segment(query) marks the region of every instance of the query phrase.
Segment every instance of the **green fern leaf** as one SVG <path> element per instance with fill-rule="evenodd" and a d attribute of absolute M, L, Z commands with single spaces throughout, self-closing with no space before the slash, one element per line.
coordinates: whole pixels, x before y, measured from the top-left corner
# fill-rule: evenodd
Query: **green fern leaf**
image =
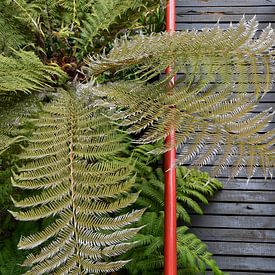
<path fill-rule="evenodd" d="M 141 228 L 128 228 L 131 224 L 139 220 L 144 210 L 138 210 L 123 214 L 119 214 L 122 210 L 135 202 L 139 193 L 128 194 L 134 183 L 133 169 L 134 165 L 131 160 L 120 157 L 125 147 L 122 143 L 125 137 L 109 121 L 103 114 L 104 109 L 93 106 L 87 106 L 77 97 L 63 91 L 54 102 L 45 107 L 45 113 L 40 120 L 33 120 L 36 130 L 34 134 L 29 140 L 29 144 L 20 157 L 28 162 L 13 173 L 13 185 L 20 188 L 37 191 L 20 201 L 14 201 L 15 206 L 22 208 L 20 212 L 11 212 L 16 219 L 26 221 L 52 217 L 53 221 L 41 231 L 21 239 L 18 245 L 20 249 L 30 249 L 41 246 L 40 252 L 28 256 L 23 265 L 32 267 L 26 274 L 59 274 L 63 272 L 73 274 L 111 272 L 119 269 L 129 261 L 112 261 L 108 262 L 108 258 L 123 254 L 131 248 L 132 244 L 130 240 Z M 117 217 L 112 217 L 115 212 Z M 113 155 L 117 155 L 115 161 Z"/>

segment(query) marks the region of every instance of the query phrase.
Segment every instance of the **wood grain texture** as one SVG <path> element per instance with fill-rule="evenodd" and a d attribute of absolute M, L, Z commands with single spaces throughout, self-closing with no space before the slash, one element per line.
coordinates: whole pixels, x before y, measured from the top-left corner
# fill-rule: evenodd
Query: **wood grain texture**
<path fill-rule="evenodd" d="M 220 267 L 221 269 L 226 270 L 250 271 L 254 271 L 271 272 L 275 270 L 275 262 L 274 258 L 256 257 L 252 257 L 220 256 L 216 256 L 215 258 L 217 263 Z"/>
<path fill-rule="evenodd" d="M 225 0 L 177 0 L 177 7 L 183 7 L 181 6 L 188 7 L 199 7 L 197 6 L 204 7 L 210 6 L 219 7 L 229 7 L 236 6 L 234 7 L 243 6 L 249 7 L 254 6 L 258 7 L 265 6 L 274 6 L 275 4 L 275 0 L 229 0 L 231 1 Z"/>
<path fill-rule="evenodd" d="M 237 215 L 246 215 L 255 216 L 257 215 L 262 216 L 260 215 L 269 216 L 274 216 L 275 210 L 275 204 L 269 203 L 270 204 L 264 203 L 265 204 L 254 203 L 250 203 L 246 202 L 242 203 L 238 202 L 231 203 L 217 202 L 213 202 L 208 205 L 202 207 L 205 214 L 214 214 Z"/>
<path fill-rule="evenodd" d="M 223 184 L 223 190 L 247 190 L 245 191 L 254 190 L 262 190 L 269 191 L 267 190 L 273 191 L 271 190 L 275 191 L 275 184 L 273 180 L 268 180 L 264 181 L 261 179 L 251 179 L 248 183 L 247 180 L 243 179 L 235 178 L 237 179 L 233 179 L 230 181 L 228 183 L 226 179 L 220 179 L 220 180 Z"/>
<path fill-rule="evenodd" d="M 216 242 L 218 241 L 212 242 L 206 241 L 205 243 L 207 244 L 209 251 L 215 255 L 217 254 L 220 255 L 228 255 L 239 256 L 243 255 L 248 256 L 252 256 L 256 255 L 261 256 L 275 256 L 275 244 L 265 243 L 249 243 L 227 242 Z"/>
<path fill-rule="evenodd" d="M 223 22 L 228 22 L 228 23 L 232 22 L 236 22 L 241 20 L 243 16 L 243 14 L 224 14 L 221 12 L 218 12 L 214 13 L 207 13 L 199 14 L 201 13 L 186 14 L 178 13 L 176 19 L 178 23 L 183 22 L 216 22 L 218 21 L 222 23 Z M 275 20 L 275 14 L 271 13 L 272 14 L 257 14 L 257 19 L 262 22 L 274 22 Z M 254 14 L 246 14 L 245 12 L 245 17 L 247 20 L 251 19 L 256 15 Z"/>
<path fill-rule="evenodd" d="M 260 229 L 258 230 L 267 229 L 275 229 L 275 217 L 243 216 L 234 216 L 212 215 L 205 215 L 201 216 L 197 215 L 191 215 L 192 225 L 192 227 L 198 227 L 221 228 L 226 228 L 249 229 Z"/>
<path fill-rule="evenodd" d="M 245 190 L 241 192 L 238 190 L 223 190 L 217 194 L 209 199 L 210 202 L 238 202 L 253 203 L 257 202 L 266 203 L 274 203 L 275 201 L 275 191 L 247 191 Z"/>
<path fill-rule="evenodd" d="M 217 242 L 224 241 L 229 242 L 229 241 L 249 243 L 254 242 L 254 243 L 258 242 L 263 243 L 275 243 L 275 230 L 259 229 L 261 230 L 250 229 L 216 228 L 203 227 L 205 228 L 191 228 L 190 231 L 195 234 L 201 239 L 205 241 L 213 241 Z"/>
<path fill-rule="evenodd" d="M 186 6 L 184 5 L 180 6 L 178 5 L 177 10 L 177 14 L 180 15 L 182 14 L 187 15 L 196 15 L 201 14 L 199 15 L 210 14 L 215 14 L 215 13 L 223 15 L 255 15 L 253 14 L 262 15 L 266 15 L 275 14 L 275 6 L 230 6 L 232 5 L 221 7 L 223 6 L 213 6 L 209 5 L 205 6 Z M 181 3 L 182 2 L 178 0 L 179 2 L 177 3 Z"/>
<path fill-rule="evenodd" d="M 229 169 L 225 170 L 218 178 L 223 183 L 224 189 L 210 199 L 210 203 L 203 207 L 206 214 L 202 216 L 191 214 L 192 224 L 190 231 L 196 234 L 199 238 L 207 243 L 209 250 L 213 252 L 220 268 L 232 275 L 252 275 L 275 274 L 275 180 L 265 180 L 259 168 L 257 168 L 255 176 L 247 183 L 245 168 L 241 172 L 237 178 L 228 181 Z M 275 0 L 177 0 L 177 30 L 212 28 L 219 21 L 220 28 L 224 29 L 228 27 L 230 22 L 236 25 L 245 13 L 247 20 L 256 14 L 260 30 L 264 29 L 271 21 L 271 26 L 275 29 Z M 269 108 L 275 109 L 275 84 L 271 91 L 265 95 L 252 113 L 258 113 Z M 263 130 L 258 133 L 262 134 L 275 128 L 275 117 L 273 117 L 270 124 Z M 210 172 L 214 165 L 208 165 L 200 170 Z M 261 33 L 257 30 L 256 37 Z M 214 274 L 209 271 L 205 274 Z"/>
<path fill-rule="evenodd" d="M 182 30 L 190 30 L 194 29 L 199 30 L 205 28 L 212 28 L 217 24 L 217 20 L 213 22 L 208 22 L 204 23 L 200 22 L 178 22 L 176 28 L 177 31 Z M 260 23 L 259 26 L 259 30 L 261 30 L 268 26 L 270 24 L 267 22 L 265 23 Z M 222 29 L 224 29 L 228 28 L 229 24 L 230 23 L 219 23 L 219 27 Z M 271 26 L 274 30 L 275 26 L 275 23 L 271 23 Z M 238 23 L 239 19 L 238 21 L 232 23 Z"/>

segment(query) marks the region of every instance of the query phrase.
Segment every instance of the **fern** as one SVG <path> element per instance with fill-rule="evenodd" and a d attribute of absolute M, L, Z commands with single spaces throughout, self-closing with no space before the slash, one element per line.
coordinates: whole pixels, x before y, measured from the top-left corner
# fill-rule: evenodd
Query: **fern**
<path fill-rule="evenodd" d="M 274 39 L 273 30 L 268 26 L 258 40 L 252 40 L 258 23 L 254 19 L 248 22 L 242 20 L 237 28 L 230 27 L 227 31 L 222 31 L 217 27 L 211 30 L 205 30 L 201 33 L 193 32 L 184 32 L 172 34 L 158 34 L 147 37 L 138 36 L 129 42 L 123 41 L 114 48 L 108 56 L 93 60 L 90 68 L 95 75 L 106 70 L 126 69 L 140 64 L 140 79 L 148 79 L 162 72 L 164 68 L 175 61 L 171 74 L 178 72 L 184 72 L 183 77 L 179 78 L 174 87 L 169 84 L 171 76 L 151 84 L 138 81 L 119 82 L 94 88 L 94 92 L 106 97 L 121 110 L 111 117 L 122 126 L 127 128 L 127 132 L 138 135 L 137 143 L 145 144 L 153 143 L 165 139 L 172 128 L 176 131 L 176 145 L 180 154 L 178 164 L 191 163 L 197 167 L 214 163 L 215 167 L 212 172 L 214 176 L 220 174 L 223 169 L 233 165 L 231 172 L 232 177 L 237 176 L 245 168 L 249 179 L 253 176 L 257 167 L 261 166 L 263 173 L 266 177 L 272 174 L 274 166 L 274 131 L 270 131 L 263 135 L 259 134 L 268 124 L 272 119 L 273 113 L 268 110 L 256 115 L 252 113 L 260 97 L 270 89 L 272 81 L 271 72 L 273 60 L 271 47 Z M 155 153 L 163 153 L 175 145 L 168 145 L 160 150 L 154 150 Z"/>
<path fill-rule="evenodd" d="M 81 27 L 81 37 L 77 40 L 80 42 L 80 46 L 82 50 L 87 48 L 93 46 L 94 42 L 94 38 L 104 30 L 109 30 L 111 26 L 115 23 L 119 24 L 121 30 L 121 21 L 125 24 L 126 20 L 119 20 L 125 14 L 130 11 L 139 15 L 141 14 L 141 10 L 152 8 L 156 8 L 159 4 L 160 1 L 152 0 L 148 1 L 140 0 L 135 0 L 131 1 L 127 0 L 105 0 L 103 1 L 97 1 L 93 7 L 92 13 L 88 15 L 86 19 L 83 22 L 83 27 Z M 128 21 L 128 25 L 133 25 L 134 21 Z M 132 14 L 131 18 L 137 17 L 136 18 L 137 21 L 138 17 Z"/>
<path fill-rule="evenodd" d="M 177 167 L 177 174 L 177 213 L 179 218 L 188 223 L 192 222 L 186 208 L 188 205 L 188 209 L 199 214 L 203 214 L 203 211 L 198 202 L 206 204 L 208 203 L 208 197 L 214 195 L 216 191 L 222 188 L 222 185 L 215 179 L 209 178 L 208 174 L 194 169 L 188 169 L 185 167 Z M 136 187 L 142 191 L 142 196 L 135 203 L 141 207 L 146 207 L 150 204 L 150 211 L 154 212 L 158 212 L 160 207 L 164 207 L 164 184 L 163 186 L 164 178 L 163 171 L 159 168 L 152 170 L 144 177 L 141 180 L 137 179 Z"/>
<path fill-rule="evenodd" d="M 20 52 L 15 52 L 13 57 L 7 57 L 0 54 L 0 94 L 7 93 L 14 91 L 21 91 L 27 93 L 33 91 L 37 91 L 45 88 L 48 83 L 53 83 L 52 77 L 55 76 L 64 77 L 62 72 L 57 66 L 43 65 L 41 62 L 32 52 L 18 51 Z"/>
<path fill-rule="evenodd" d="M 3 53 L 9 54 L 11 51 L 11 49 L 17 49 L 22 46 L 28 44 L 32 42 L 32 38 L 30 34 L 30 29 L 20 20 L 13 15 L 21 13 L 17 6 L 13 3 L 11 3 L 7 0 L 2 0 L 0 4 L 0 53 L 5 52 Z"/>
<path fill-rule="evenodd" d="M 185 31 L 172 33 L 163 33 L 153 34 L 149 36 L 136 36 L 130 42 L 124 39 L 116 41 L 113 50 L 106 56 L 91 57 L 91 71 L 93 75 L 97 75 L 107 70 L 116 70 L 120 69 L 124 70 L 136 65 L 140 65 L 139 76 L 141 80 L 148 80 L 163 72 L 165 68 L 172 64 L 172 70 L 168 78 L 176 73 L 181 72 L 185 76 L 180 80 L 188 87 L 193 83 L 201 84 L 197 88 L 201 90 L 213 81 L 230 85 L 234 84 L 234 89 L 241 91 L 251 87 L 257 96 L 260 96 L 260 92 L 270 90 L 272 82 L 271 75 L 271 67 L 273 63 L 272 50 L 274 35 L 273 29 L 269 26 L 263 30 L 259 38 L 254 40 L 254 36 L 257 29 L 258 23 L 255 18 L 247 22 L 244 17 L 237 27 L 230 26 L 226 31 L 221 30 L 218 25 L 212 29 L 205 29 L 201 32 L 193 31 Z"/>
<path fill-rule="evenodd" d="M 142 191 L 136 203 L 139 207 L 150 206 L 138 223 L 140 226 L 144 226 L 134 239 L 136 242 L 135 249 L 128 252 L 124 257 L 127 258 L 131 257 L 134 260 L 126 266 L 131 274 L 161 274 L 163 269 L 164 263 L 163 251 L 164 247 L 163 237 L 164 225 L 164 217 L 163 212 L 164 206 L 163 202 L 164 194 L 164 183 L 163 185 L 164 176 L 162 170 L 158 168 L 156 169 L 151 168 L 151 170 L 141 175 L 139 170 L 137 177 L 137 182 L 136 187 Z M 208 197 L 212 195 L 223 186 L 216 180 L 211 178 L 205 173 L 200 172 L 196 170 L 190 170 L 185 167 L 178 167 L 177 170 L 177 215 L 179 221 L 191 222 L 187 209 L 202 215 L 202 209 L 198 202 L 204 203 L 208 203 Z M 185 226 L 178 226 L 177 231 L 178 271 L 179 274 L 203 274 L 207 267 L 211 268 L 214 274 L 223 274 L 219 269 L 212 257 L 212 254 L 207 251 L 206 245 L 199 240 L 195 235 L 187 232 L 188 228 Z M 143 148 L 142 145 L 136 148 Z"/>
<path fill-rule="evenodd" d="M 124 134 L 117 133 L 117 128 L 111 125 L 106 117 L 102 116 L 103 110 L 91 105 L 88 107 L 83 105 L 82 101 L 69 93 L 63 92 L 54 102 L 45 108 L 45 114 L 33 124 L 38 128 L 29 141 L 29 145 L 19 158 L 28 162 L 13 175 L 13 186 L 23 189 L 32 190 L 32 194 L 20 201 L 14 201 L 15 205 L 23 210 L 19 212 L 11 212 L 16 219 L 24 221 L 37 220 L 49 217 L 54 217 L 52 223 L 41 231 L 21 239 L 19 243 L 19 249 L 30 249 L 42 245 L 40 253 L 29 255 L 23 265 L 32 267 L 26 274 L 43 274 L 47 273 L 62 274 L 68 274 L 97 273 L 115 271 L 122 267 L 128 261 L 105 261 L 123 253 L 133 245 L 129 241 L 140 229 L 126 227 L 141 218 L 143 210 L 138 210 L 123 214 L 119 214 L 120 210 L 135 202 L 139 193 L 127 194 L 134 182 L 134 176 L 132 176 L 133 165 L 130 160 L 119 157 L 124 148 L 123 144 Z M 113 213 L 117 214 L 113 218 Z M 116 154 L 118 157 L 114 160 Z"/>

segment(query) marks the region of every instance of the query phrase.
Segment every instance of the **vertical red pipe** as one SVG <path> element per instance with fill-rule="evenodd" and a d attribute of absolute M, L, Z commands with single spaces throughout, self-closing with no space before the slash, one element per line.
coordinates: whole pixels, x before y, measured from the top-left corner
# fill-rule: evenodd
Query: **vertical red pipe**
<path fill-rule="evenodd" d="M 177 259 L 176 236 L 176 230 L 177 226 L 176 222 L 176 171 L 175 167 L 176 153 L 176 149 L 173 149 L 165 153 L 164 157 L 165 191 L 165 214 L 164 237 L 164 275 L 177 275 Z M 166 31 L 171 32 L 175 31 L 176 25 L 176 0 L 169 0 L 167 5 L 166 14 Z M 174 129 L 169 129 L 170 132 L 165 141 L 166 146 L 170 147 L 171 145 L 175 144 L 175 133 Z M 172 68 L 167 68 L 166 73 L 170 73 Z M 171 85 L 174 85 L 174 78 L 171 82 Z"/>

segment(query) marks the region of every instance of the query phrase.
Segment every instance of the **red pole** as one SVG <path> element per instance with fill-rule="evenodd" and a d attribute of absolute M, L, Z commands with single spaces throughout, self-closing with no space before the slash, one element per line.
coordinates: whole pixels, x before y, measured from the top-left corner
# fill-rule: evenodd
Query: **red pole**
<path fill-rule="evenodd" d="M 165 153 L 164 157 L 165 191 L 165 214 L 164 237 L 164 275 L 177 275 L 177 259 L 176 236 L 176 230 L 177 226 L 176 215 L 176 171 L 175 167 L 176 153 L 176 149 L 173 149 Z M 166 14 L 166 31 L 171 32 L 175 31 L 176 25 L 176 0 L 169 0 L 167 5 Z M 175 129 L 169 129 L 170 133 L 165 140 L 165 144 L 170 147 L 171 145 L 175 144 Z M 171 72 L 171 68 L 167 68 L 166 73 Z M 174 85 L 174 78 L 171 82 L 171 85 Z"/>

